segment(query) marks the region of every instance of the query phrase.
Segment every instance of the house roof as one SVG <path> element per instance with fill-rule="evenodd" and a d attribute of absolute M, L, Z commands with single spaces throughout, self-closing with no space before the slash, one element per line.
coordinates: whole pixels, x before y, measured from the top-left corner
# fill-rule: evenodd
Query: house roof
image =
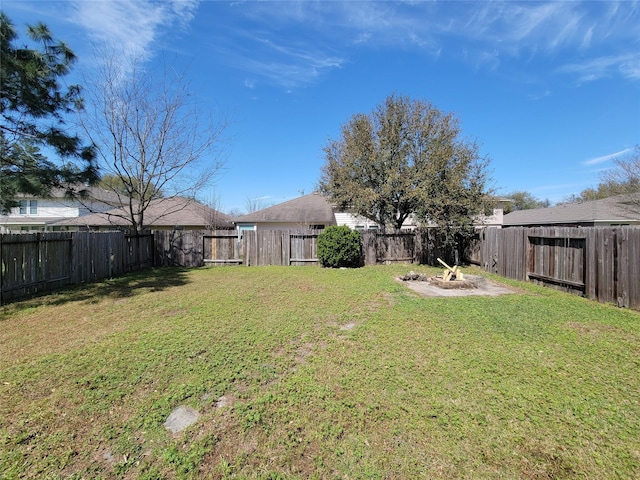
<path fill-rule="evenodd" d="M 78 185 L 71 188 L 76 192 L 84 192 L 86 196 L 82 199 L 89 201 L 97 201 L 114 205 L 119 205 L 122 203 L 120 197 L 114 192 L 95 186 Z M 46 196 L 37 196 L 26 194 L 19 194 L 15 197 L 18 199 L 49 199 L 68 200 L 67 193 L 67 189 L 56 187 L 50 190 L 52 191 Z"/>
<path fill-rule="evenodd" d="M 311 193 L 237 218 L 234 219 L 234 223 L 288 223 L 311 224 L 335 224 L 335 219 L 332 206 L 326 197 L 317 193 Z"/>
<path fill-rule="evenodd" d="M 198 226 L 203 228 L 211 226 L 218 228 L 233 228 L 231 217 L 196 201 L 180 197 L 170 197 L 152 200 L 144 214 L 144 226 L 151 227 Z M 96 213 L 56 222 L 51 225 L 96 227 L 107 226 L 126 226 L 130 224 L 126 219 L 127 214 L 125 208 L 116 208 L 103 213 Z"/>
<path fill-rule="evenodd" d="M 22 226 L 31 225 L 35 226 L 38 225 L 44 225 L 48 223 L 57 221 L 61 219 L 61 217 L 52 217 L 30 216 L 12 216 L 0 215 L 0 225 L 7 225 L 11 226 L 18 225 L 24 225 Z"/>
<path fill-rule="evenodd" d="M 640 223 L 640 194 L 633 195 L 622 195 L 598 200 L 560 205 L 546 208 L 523 210 L 512 212 L 503 217 L 503 226 L 541 225 L 566 224 L 595 224 Z"/>

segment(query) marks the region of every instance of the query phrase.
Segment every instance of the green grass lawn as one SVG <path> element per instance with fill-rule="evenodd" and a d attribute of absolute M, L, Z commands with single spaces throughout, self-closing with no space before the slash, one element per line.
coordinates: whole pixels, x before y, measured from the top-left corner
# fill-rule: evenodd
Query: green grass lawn
<path fill-rule="evenodd" d="M 434 273 L 426 268 L 402 265 L 336 270 L 307 267 L 224 267 L 187 270 L 160 269 L 0 307 L 0 478 L 350 478 L 581 479 L 640 478 L 640 314 L 531 285 L 495 278 L 518 292 L 500 297 L 422 298 L 394 278 L 411 270 Z M 201 412 L 199 421 L 180 434 L 170 434 L 163 425 L 173 408 L 187 405 Z"/>

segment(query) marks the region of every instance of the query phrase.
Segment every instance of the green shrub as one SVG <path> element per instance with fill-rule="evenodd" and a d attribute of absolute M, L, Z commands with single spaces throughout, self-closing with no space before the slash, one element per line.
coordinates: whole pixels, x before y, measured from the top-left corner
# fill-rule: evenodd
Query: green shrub
<path fill-rule="evenodd" d="M 351 230 L 346 226 L 329 226 L 318 238 L 317 254 L 320 262 L 323 267 L 337 268 L 342 267 L 358 267 L 362 265 L 362 250 L 361 237 L 359 232 Z"/>

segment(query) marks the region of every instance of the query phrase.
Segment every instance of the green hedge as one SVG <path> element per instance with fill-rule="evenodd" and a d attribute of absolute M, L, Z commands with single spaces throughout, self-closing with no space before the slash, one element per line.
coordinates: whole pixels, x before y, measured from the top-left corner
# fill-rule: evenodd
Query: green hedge
<path fill-rule="evenodd" d="M 342 267 L 350 267 L 352 268 L 361 266 L 363 262 L 362 245 L 360 233 L 352 230 L 345 226 L 329 226 L 318 238 L 317 254 L 320 262 L 323 267 L 337 268 Z"/>

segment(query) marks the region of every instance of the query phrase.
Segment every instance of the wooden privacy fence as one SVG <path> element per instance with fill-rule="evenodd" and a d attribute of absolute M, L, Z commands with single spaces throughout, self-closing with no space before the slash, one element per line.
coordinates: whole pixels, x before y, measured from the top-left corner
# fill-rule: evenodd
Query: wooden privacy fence
<path fill-rule="evenodd" d="M 161 267 L 168 266 L 191 267 L 199 267 L 209 264 L 242 264 L 242 256 L 237 232 L 233 230 L 207 231 L 203 230 L 176 230 L 174 231 L 155 231 L 155 265 Z"/>
<path fill-rule="evenodd" d="M 51 291 L 60 287 L 94 281 L 153 266 L 153 235 L 128 236 L 121 232 L 48 232 L 29 234 L 10 234 L 0 235 L 0 303 L 12 299 L 39 292 Z"/>
<path fill-rule="evenodd" d="M 595 300 L 614 303 L 621 307 L 640 309 L 640 227 L 540 227 L 534 228 L 516 227 L 503 229 L 485 228 L 479 232 L 477 243 L 472 247 L 469 260 L 479 265 L 486 271 L 490 271 L 502 276 L 519 280 L 529 280 L 556 288 L 580 294 Z"/>
<path fill-rule="evenodd" d="M 236 231 L 185 231 L 156 231 L 153 235 L 127 236 L 121 232 L 64 232 L 0 235 L 0 302 L 64 286 L 94 281 L 153 266 L 199 267 L 206 265 L 317 265 L 317 242 L 320 231 L 245 231 L 240 239 Z M 517 227 L 513 228 L 485 228 L 479 231 L 478 238 L 465 253 L 468 260 L 502 276 L 525 281 L 529 280 L 583 295 L 591 299 L 614 303 L 619 306 L 640 309 L 640 227 L 559 227 L 531 228 Z M 442 249 L 438 230 L 427 229 L 414 232 L 389 233 L 363 232 L 362 237 L 364 265 L 399 262 L 437 265 L 436 258 L 449 258 L 452 254 Z"/>
<path fill-rule="evenodd" d="M 274 230 L 244 231 L 239 239 L 237 231 L 186 231 L 156 231 L 156 266 L 169 266 L 196 267 L 207 265 L 222 265 L 241 264 L 247 266 L 281 265 L 286 266 L 318 265 L 317 250 L 317 242 L 320 231 L 296 231 Z M 399 262 L 416 262 L 422 259 L 423 237 L 409 232 L 386 234 L 365 231 L 362 235 L 364 261 L 365 265 Z"/>
<path fill-rule="evenodd" d="M 366 232 L 362 234 L 362 240 L 364 253 L 365 265 L 386 264 L 401 262 L 409 262 L 413 263 L 417 260 L 416 251 L 416 234 L 408 232 L 393 233 L 389 234 L 382 234 L 374 232 Z"/>
<path fill-rule="evenodd" d="M 167 266 L 198 267 L 206 265 L 243 265 L 247 266 L 272 265 L 317 265 L 317 231 L 306 232 L 273 230 L 259 231 L 244 231 L 240 237 L 237 231 L 230 230 L 216 231 L 206 231 L 187 230 L 183 231 L 156 231 L 156 266 Z"/>

